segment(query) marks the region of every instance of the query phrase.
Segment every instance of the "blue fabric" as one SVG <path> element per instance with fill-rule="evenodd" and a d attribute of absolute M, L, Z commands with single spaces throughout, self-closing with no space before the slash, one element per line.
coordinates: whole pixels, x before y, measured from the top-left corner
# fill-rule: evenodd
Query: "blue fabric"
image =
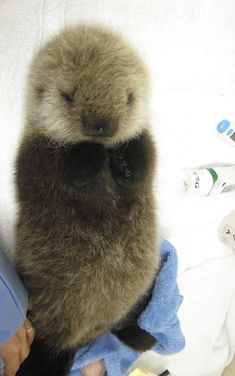
<path fill-rule="evenodd" d="M 14 334 L 22 325 L 24 323 L 28 304 L 28 294 L 10 262 L 2 250 L 0 248 L 0 344 L 3 344 L 9 340 Z M 0 357 L 0 369 L 3 365 L 3 361 Z"/>
<path fill-rule="evenodd" d="M 157 339 L 157 344 L 151 349 L 163 355 L 170 355 L 180 351 L 185 347 L 185 342 L 177 315 L 178 310 L 182 301 L 176 281 L 177 273 L 177 257 L 175 249 L 167 240 L 160 240 L 161 268 L 156 281 L 151 300 L 140 316 L 138 322 L 139 326 L 147 331 Z M 104 359 L 108 376 L 122 376 L 138 358 L 140 354 L 132 350 L 117 339 L 117 337 L 110 333 L 105 333 L 93 343 L 82 348 L 77 353 L 69 376 L 82 376 L 78 369 L 96 360 Z"/>
<path fill-rule="evenodd" d="M 25 319 L 27 309 L 28 301 L 28 294 L 18 276 L 12 266 L 10 262 L 2 250 L 0 248 L 0 344 L 2 344 L 8 340 L 22 325 Z"/>

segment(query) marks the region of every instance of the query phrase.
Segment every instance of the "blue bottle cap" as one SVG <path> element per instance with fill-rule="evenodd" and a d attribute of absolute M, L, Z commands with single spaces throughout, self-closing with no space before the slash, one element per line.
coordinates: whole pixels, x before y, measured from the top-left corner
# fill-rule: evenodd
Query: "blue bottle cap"
<path fill-rule="evenodd" d="M 227 120 L 222 120 L 217 126 L 217 130 L 219 133 L 223 133 L 229 128 L 230 124 L 231 123 Z"/>

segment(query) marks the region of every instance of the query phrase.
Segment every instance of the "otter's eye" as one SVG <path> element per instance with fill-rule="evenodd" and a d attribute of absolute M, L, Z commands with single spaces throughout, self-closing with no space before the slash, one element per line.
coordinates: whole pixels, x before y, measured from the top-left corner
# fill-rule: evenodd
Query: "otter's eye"
<path fill-rule="evenodd" d="M 134 97 L 132 93 L 129 93 L 127 97 L 127 104 L 130 105 L 134 102 Z"/>
<path fill-rule="evenodd" d="M 64 100 L 68 103 L 73 103 L 73 98 L 74 94 L 70 94 L 63 92 L 61 94 Z"/>

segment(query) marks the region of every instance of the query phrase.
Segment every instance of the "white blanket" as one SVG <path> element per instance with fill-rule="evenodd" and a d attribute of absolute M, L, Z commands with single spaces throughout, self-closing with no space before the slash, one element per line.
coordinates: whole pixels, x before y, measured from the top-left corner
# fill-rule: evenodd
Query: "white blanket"
<path fill-rule="evenodd" d="M 152 74 L 152 122 L 159 149 L 159 171 L 156 185 L 159 205 L 160 235 L 170 240 L 177 247 L 179 258 L 179 284 L 185 299 L 179 313 L 187 344 L 183 353 L 170 357 L 162 357 L 147 353 L 141 363 L 147 368 L 157 372 L 168 368 L 175 376 L 218 376 L 231 359 L 235 349 L 235 254 L 217 241 L 217 228 L 220 221 L 235 206 L 235 193 L 230 193 L 204 198 L 183 197 L 177 193 L 177 177 L 181 168 L 215 162 L 227 162 L 234 163 L 235 149 L 220 140 L 215 131 L 216 124 L 225 117 L 235 121 L 235 4 L 234 0 L 66 0 L 1 0 L 0 5 L 0 201 L 0 241 L 11 256 L 14 252 L 14 223 L 16 210 L 13 183 L 13 163 L 23 121 L 22 102 L 26 69 L 33 52 L 52 34 L 66 24 L 87 21 L 96 21 L 113 26 L 122 31 L 144 56 Z"/>

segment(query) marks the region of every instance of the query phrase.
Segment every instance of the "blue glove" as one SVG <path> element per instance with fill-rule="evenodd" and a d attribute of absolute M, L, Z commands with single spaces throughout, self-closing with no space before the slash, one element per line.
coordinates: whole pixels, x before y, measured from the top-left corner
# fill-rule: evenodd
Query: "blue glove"
<path fill-rule="evenodd" d="M 28 294 L 18 276 L 14 270 L 10 262 L 2 250 L 0 248 L 0 344 L 7 342 L 24 323 L 26 315 L 28 303 Z M 0 359 L 0 368 L 3 364 L 1 357 Z"/>

